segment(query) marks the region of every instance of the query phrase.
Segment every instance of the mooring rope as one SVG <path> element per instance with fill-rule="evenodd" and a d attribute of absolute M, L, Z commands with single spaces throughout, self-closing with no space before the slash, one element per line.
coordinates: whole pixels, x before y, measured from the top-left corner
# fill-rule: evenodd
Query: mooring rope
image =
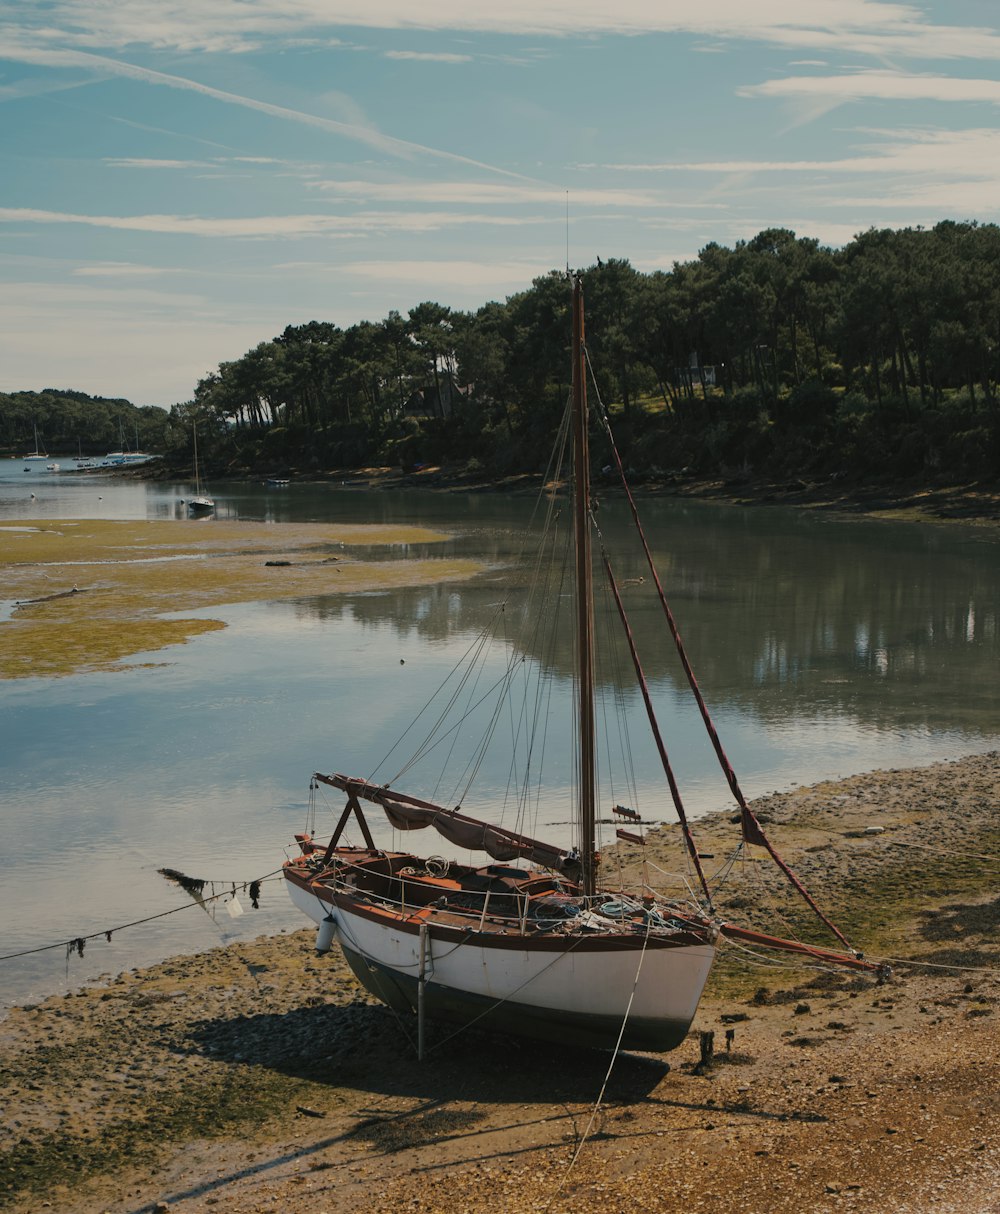
<path fill-rule="evenodd" d="M 635 996 L 653 920 L 647 919 L 647 926 L 632 988 L 612 1055 L 600 1091 L 593 1107 L 589 1121 L 578 1143 L 564 1175 L 544 1208 L 545 1213 L 549 1210 L 566 1185 L 569 1175 L 577 1161 L 590 1134 L 602 1104 L 613 1069 L 617 1061 Z"/>
<path fill-rule="evenodd" d="M 229 887 L 222 892 L 201 897 L 197 900 L 162 912 L 113 927 L 70 939 L 66 939 L 0 956 L 0 962 L 8 961 L 57 949 L 76 950 L 82 957 L 84 946 L 90 941 L 103 938 L 109 943 L 113 934 L 197 907 L 203 907 L 207 903 L 234 896 L 236 892 L 248 892 L 251 886 L 260 887 L 263 883 L 280 875 L 282 870 L 278 869 L 260 878 L 240 883 L 226 883 Z"/>

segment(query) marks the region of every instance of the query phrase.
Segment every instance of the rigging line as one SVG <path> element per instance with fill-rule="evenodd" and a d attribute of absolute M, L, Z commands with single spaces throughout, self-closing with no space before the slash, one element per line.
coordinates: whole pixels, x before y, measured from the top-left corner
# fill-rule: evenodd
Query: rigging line
<path fill-rule="evenodd" d="M 537 832 L 544 791 L 544 773 L 549 740 L 549 730 L 554 720 L 553 706 L 557 679 L 550 673 L 544 673 L 555 669 L 555 652 L 556 622 L 554 617 L 549 637 L 535 682 L 531 737 L 526 758 L 523 782 L 519 782 L 517 792 L 520 804 L 519 822 L 531 827 L 530 834 Z M 558 595 L 565 583 L 566 567 L 564 563 L 560 573 Z"/>
<path fill-rule="evenodd" d="M 544 549 L 544 538 L 552 534 L 555 514 L 555 503 L 550 494 L 546 506 L 546 519 L 543 531 L 543 543 L 536 546 L 534 559 L 535 575 L 531 578 L 527 618 L 538 620 L 542 614 L 531 611 L 531 600 L 538 595 L 542 580 L 537 572 L 543 567 Z M 503 701 L 509 697 L 504 693 L 494 711 L 494 715 L 477 749 L 466 768 L 466 772 L 471 770 L 465 790 L 466 796 L 482 763 L 500 719 Z M 567 424 L 564 419 L 561 435 L 550 459 L 549 467 L 559 471 L 564 457 L 562 452 L 566 442 L 565 433 Z M 506 676 L 508 686 L 512 686 L 520 663 L 520 656 L 516 647 L 510 647 Z M 502 609 L 494 619 L 491 639 L 495 640 L 501 621 L 506 638 L 507 614 Z M 537 515 L 543 492 L 539 491 L 532 514 L 533 518 Z M 527 547 L 527 531 L 521 542 L 521 554 Z M 510 597 L 512 583 L 508 588 L 504 601 L 504 609 Z"/>
<path fill-rule="evenodd" d="M 623 779 L 627 789 L 626 802 L 639 810 L 639 797 L 634 758 L 624 697 L 625 678 L 618 648 L 614 643 L 611 625 L 611 616 L 605 601 L 600 616 L 604 639 L 604 646 L 610 657 L 610 666 L 612 674 L 612 689 L 609 696 L 605 694 L 603 682 L 600 688 L 599 693 L 603 727 L 603 741 L 607 753 L 609 788 L 613 805 L 618 803 L 614 782 L 614 769 L 611 760 L 611 729 L 608 720 L 613 719 L 615 723 L 623 772 Z M 605 598 L 608 598 L 608 588 L 602 582 Z M 612 705 L 610 712 L 607 705 L 609 697 Z M 602 534 L 597 527 L 598 538 Z"/>
<path fill-rule="evenodd" d="M 465 668 L 472 653 L 478 648 L 481 653 L 486 644 L 495 637 L 498 619 L 504 615 L 513 583 L 509 583 L 491 620 L 474 640 L 418 714 L 390 748 L 370 774 L 369 780 L 373 780 L 393 752 L 397 749 L 457 671 Z M 394 783 L 421 757 L 427 752 L 428 744 L 455 702 L 463 684 L 452 696 L 416 752 L 390 782 Z M 513 562 L 515 567 L 520 566 L 520 558 L 528 546 L 527 542 L 531 527 L 522 530 L 518 559 Z M 545 497 L 545 480 L 536 497 L 531 516 L 531 524 L 539 513 L 539 508 Z M 550 458 L 547 475 L 557 461 L 561 467 L 562 457 L 558 442 Z M 548 520 L 544 529 L 548 532 L 555 507 L 553 498 L 549 494 L 546 506 Z M 536 553 L 536 562 L 540 561 L 540 554 Z"/>
<path fill-rule="evenodd" d="M 820 908 L 797 876 L 781 857 L 770 842 L 746 800 L 714 725 L 691 666 L 674 617 L 666 598 L 639 516 L 638 512 L 610 426 L 609 419 L 598 394 L 600 414 L 623 488 L 625 492 L 667 622 L 686 676 L 697 703 L 713 747 L 731 790 L 741 810 L 744 838 L 749 842 L 755 842 L 764 847 L 781 870 L 818 917 L 849 951 L 854 951 L 846 937 Z M 593 377 L 589 354 L 585 352 L 588 367 Z"/>
<path fill-rule="evenodd" d="M 513 691 L 518 674 L 524 671 L 524 657 L 515 646 L 511 645 L 506 633 L 506 618 L 504 618 L 504 644 L 508 652 L 508 659 L 502 682 L 496 686 L 502 686 L 503 690 L 497 699 L 483 733 L 458 782 L 465 781 L 459 804 L 467 797 L 485 759 L 494 737 L 503 719 L 505 705 L 512 714 L 514 696 Z M 511 765 L 516 762 L 516 732 L 513 738 Z"/>
<path fill-rule="evenodd" d="M 493 638 L 492 632 L 484 630 L 478 636 L 474 645 L 467 649 L 458 666 L 449 674 L 447 682 L 458 671 L 459 675 L 457 683 L 414 752 L 388 783 L 393 784 L 443 739 L 433 740 L 454 708 L 466 686 L 472 681 L 474 672 L 485 657 Z M 432 701 L 446 686 L 442 683 L 435 695 L 424 707 L 429 708 Z M 452 728 L 460 728 L 463 718 Z M 493 627 L 498 616 L 494 616 Z"/>
<path fill-rule="evenodd" d="M 650 858 L 644 858 L 643 863 L 661 876 L 673 881 L 679 882 L 686 892 L 687 898 L 686 904 L 689 908 L 689 913 L 703 915 L 704 909 L 693 889 L 690 882 L 690 871 L 671 873 L 659 866 Z M 666 891 L 659 891 L 647 882 L 645 887 L 658 898 L 662 898 L 675 905 L 681 900 L 677 897 L 666 897 Z"/>
<path fill-rule="evenodd" d="M 506 814 L 507 805 L 512 798 L 514 805 L 514 821 L 517 832 L 535 834 L 538 825 L 537 802 L 534 815 L 529 814 L 532 761 L 538 725 L 538 699 L 542 689 L 544 678 L 543 668 L 537 663 L 530 670 L 526 662 L 522 661 L 517 714 L 515 718 L 513 693 L 508 699 L 508 726 L 510 730 L 510 759 L 503 802 L 502 816 Z M 520 743 L 524 747 L 523 774 L 518 773 L 518 749 Z"/>
<path fill-rule="evenodd" d="M 492 718 L 478 746 L 466 768 L 467 778 L 463 795 L 467 796 L 483 762 L 495 732 L 500 723 L 504 702 L 512 710 L 514 697 L 510 692 L 516 677 L 524 668 L 524 655 L 520 646 L 514 642 L 507 632 L 508 616 L 505 611 L 502 618 L 504 644 L 510 654 L 506 672 L 507 691 L 499 698 Z M 544 543 L 536 549 L 535 564 L 536 572 L 532 580 L 532 595 L 536 595 L 536 589 L 540 582 L 538 571 L 542 566 Z M 546 525 L 546 535 L 553 530 L 551 517 Z M 516 736 L 511 760 L 516 763 Z M 538 618 L 538 614 L 531 612 L 529 603 L 528 618 Z M 522 724 L 524 715 L 523 700 L 522 696 Z"/>
<path fill-rule="evenodd" d="M 757 890 L 758 901 L 756 905 L 758 909 L 763 905 L 767 911 L 765 920 L 768 925 L 778 923 L 787 934 L 788 938 L 799 943 L 805 943 L 798 938 L 798 929 L 794 923 L 782 910 L 774 898 L 774 891 L 768 888 L 759 866 L 755 863 L 750 863 L 753 857 L 743 856 L 744 870 L 749 865 L 750 875 L 747 879 L 748 884 Z"/>
<path fill-rule="evenodd" d="M 447 739 L 451 733 L 460 728 L 465 718 L 463 717 L 451 726 L 431 744 L 430 739 L 434 733 L 429 734 L 423 749 L 407 762 L 397 775 L 389 782 L 388 786 L 395 784 L 414 764 L 418 758 L 426 757 Z M 509 679 L 509 671 L 504 671 L 497 679 L 470 708 L 466 715 L 470 714 L 483 703 L 500 687 Z"/>
<path fill-rule="evenodd" d="M 745 848 L 745 844 L 741 840 L 732 852 L 722 861 L 709 878 L 709 884 L 714 889 L 724 886 L 729 879 L 734 868 Z M 654 870 L 664 876 L 673 879 L 681 879 L 687 885 L 689 873 L 671 873 L 659 866 L 651 858 L 644 861 Z"/>
<path fill-rule="evenodd" d="M 317 813 L 317 781 L 311 778 L 310 780 L 305 829 L 305 833 L 311 838 L 315 837 Z"/>
<path fill-rule="evenodd" d="M 0 962 L 37 954 L 59 948 L 67 948 L 81 941 L 88 942 L 103 937 L 107 939 L 113 934 L 163 918 L 190 909 L 203 908 L 205 903 L 232 896 L 235 887 L 245 892 L 254 881 L 248 881 L 234 886 L 227 882 L 229 888 L 218 894 L 212 894 L 157 914 L 133 921 L 111 928 L 37 947 L 0 956 Z M 283 870 L 279 869 L 255 880 L 259 884 L 279 876 Z"/>
<path fill-rule="evenodd" d="M 699 858 L 698 849 L 689 825 L 683 802 L 656 717 L 647 682 L 637 651 L 634 637 L 611 566 L 607 551 L 602 545 L 601 555 L 628 644 L 640 689 L 654 738 L 688 850 L 710 908 L 712 904 L 712 896 Z"/>
<path fill-rule="evenodd" d="M 399 779 L 411 766 L 428 753 L 436 744 L 431 741 L 456 703 L 463 687 L 470 679 L 476 661 L 485 662 L 485 653 L 487 644 L 495 640 L 501 621 L 506 635 L 507 609 L 511 589 L 509 585 L 503 599 L 495 613 L 489 626 L 483 630 L 479 637 L 479 657 L 469 662 L 470 655 L 476 647 L 475 644 L 469 648 L 456 665 L 448 676 L 449 680 L 460 667 L 465 669 L 465 673 L 457 688 L 431 728 L 417 751 L 396 775 L 391 783 Z M 475 763 L 475 752 L 470 760 L 473 775 L 469 778 L 466 794 L 485 755 L 496 724 L 495 720 L 488 728 L 479 748 L 480 759 Z M 512 681 L 519 662 L 518 654 L 511 651 L 505 676 L 508 681 Z M 551 533 L 554 508 L 554 503 L 550 497 L 548 505 L 548 517 L 545 527 L 545 534 Z M 539 547 L 536 551 L 535 560 L 536 572 L 542 565 L 543 549 Z M 538 497 L 533 514 L 537 514 L 541 496 Z M 527 547 L 526 537 L 522 540 L 521 552 Z M 537 575 L 532 580 L 532 585 L 538 585 L 539 579 Z M 499 713 L 502 703 L 502 697 L 494 712 Z M 503 684 L 502 678 L 490 691 Z M 456 732 L 452 745 L 452 750 L 458 737 Z M 561 457 L 556 462 L 561 464 Z M 401 736 L 397 745 L 403 740 Z M 439 690 L 443 690 L 444 683 Z"/>
<path fill-rule="evenodd" d="M 1000 966 L 988 967 L 956 965 L 948 965 L 941 963 L 935 963 L 899 958 L 885 958 L 886 963 L 899 964 L 946 971 L 981 973 L 1000 976 Z"/>
<path fill-rule="evenodd" d="M 488 642 L 497 616 L 503 609 L 504 603 L 502 600 L 497 606 L 491 619 L 474 637 L 466 649 L 459 657 L 417 715 L 392 745 L 375 767 L 368 778 L 371 783 L 378 772 L 417 724 L 455 675 L 466 667 L 471 655 Z"/>
<path fill-rule="evenodd" d="M 475 666 L 470 666 L 467 676 L 463 683 L 463 688 L 468 687 L 465 711 L 452 731 L 451 742 L 441 764 L 441 775 L 434 788 L 430 799 L 438 800 L 437 793 L 459 741 L 461 727 L 472 716 L 472 709 L 468 706 L 476 697 L 480 681 L 484 676 L 488 651 L 484 645 Z M 482 761 L 492 729 L 488 726 L 485 734 L 466 763 L 465 773 L 472 767 L 474 773 Z M 451 801 L 460 804 L 466 799 L 471 783 L 471 777 L 462 792 L 458 792 L 464 773 L 452 787 Z M 491 646 L 498 640 L 495 632 L 491 637 Z M 504 619 L 504 613 L 500 613 L 497 623 Z M 510 664 L 508 659 L 507 672 L 509 678 Z M 451 702 L 457 706 L 458 696 Z"/>
<path fill-rule="evenodd" d="M 550 564 L 547 577 L 550 587 L 549 598 L 554 594 L 555 608 L 551 613 L 538 612 L 539 621 L 548 616 L 546 633 L 539 628 L 537 638 L 542 656 L 535 680 L 530 734 L 526 751 L 523 783 L 518 780 L 518 794 L 525 822 L 532 821 L 537 824 L 538 812 L 542 802 L 545 759 L 552 716 L 551 709 L 557 680 L 550 672 L 558 669 L 557 654 L 559 633 L 559 611 L 570 570 L 569 549 L 563 546 L 560 564 Z M 530 820 L 528 814 L 532 785 L 532 768 L 536 753 L 534 792 L 535 813 Z"/>
<path fill-rule="evenodd" d="M 889 846 L 906 847 L 929 851 L 941 856 L 946 856 L 986 860 L 995 865 L 998 857 L 984 854 L 949 850 L 916 843 L 892 839 L 880 839 L 879 841 Z"/>
<path fill-rule="evenodd" d="M 532 626 L 524 639 L 524 648 L 529 644 L 549 659 L 550 668 L 554 668 L 558 625 L 557 614 L 565 581 L 569 553 L 562 540 L 564 531 L 560 524 L 562 509 L 553 493 L 549 493 L 543 542 L 538 545 L 527 610 Z M 562 481 L 571 429 L 570 402 L 567 398 L 549 467 L 556 482 Z M 534 708 L 535 715 L 530 736 L 532 740 L 527 749 L 523 788 L 519 795 L 523 809 L 526 815 L 532 754 L 546 678 L 541 667 L 535 685 Z M 555 601 L 556 611 L 544 611 L 546 604 Z"/>
<path fill-rule="evenodd" d="M 501 818 L 503 822 L 512 789 L 516 790 L 514 800 L 514 814 L 515 828 L 520 832 L 525 832 L 527 824 L 527 815 L 517 771 L 519 747 L 523 743 L 525 747 L 525 772 L 529 769 L 532 738 L 530 711 L 530 696 L 532 679 L 527 668 L 526 661 L 523 654 L 519 665 L 517 685 L 513 676 L 503 702 L 499 706 L 490 740 L 503 721 L 509 734 L 510 754 Z M 470 776 L 469 787 L 477 775 L 486 756 L 485 744 L 474 769 Z M 502 711 L 506 707 L 505 717 Z"/>
<path fill-rule="evenodd" d="M 597 1116 L 600 1110 L 613 1069 L 617 1061 L 626 1027 L 632 1009 L 653 920 L 648 919 L 642 947 L 632 988 L 606 1074 L 586 1128 L 580 1138 L 574 1153 L 564 1175 L 544 1208 L 547 1212 L 565 1186 L 570 1173 L 575 1165 L 590 1134 Z"/>
<path fill-rule="evenodd" d="M 558 518 L 556 513 L 546 523 L 546 542 L 539 545 L 526 615 L 533 623 L 530 633 L 526 632 L 517 648 L 521 655 L 520 670 L 524 676 L 521 691 L 519 721 L 515 732 L 513 715 L 511 721 L 513 736 L 504 805 L 514 796 L 517 829 L 524 829 L 529 820 L 529 807 L 532 803 L 532 771 L 539 734 L 539 720 L 543 721 L 539 765 L 544 757 L 548 720 L 540 714 L 547 694 L 551 697 L 552 679 L 545 674 L 546 661 L 554 667 L 554 641 L 556 634 L 556 621 L 552 612 L 532 608 L 531 603 L 538 601 L 540 607 L 554 598 L 557 605 L 565 577 L 565 559 L 561 562 L 554 560 L 560 551 Z M 517 773 L 518 760 L 517 739 L 524 735 L 523 775 Z M 532 662 L 530 675 L 524 660 L 530 648 L 542 655 Z M 536 822 L 540 795 L 534 801 Z M 509 707 L 512 713 L 514 697 L 511 693 Z"/>

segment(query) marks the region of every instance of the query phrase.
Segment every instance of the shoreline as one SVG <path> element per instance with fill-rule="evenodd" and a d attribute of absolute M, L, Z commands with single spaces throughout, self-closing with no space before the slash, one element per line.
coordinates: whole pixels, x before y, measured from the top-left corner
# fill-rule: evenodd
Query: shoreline
<path fill-rule="evenodd" d="M 690 498 L 727 502 L 739 506 L 776 505 L 926 521 L 1000 522 L 1000 483 L 979 481 L 933 483 L 928 481 L 856 482 L 838 474 L 821 478 L 791 477 L 778 480 L 747 475 L 669 473 L 637 479 L 631 487 L 636 496 Z M 510 474 L 493 478 L 444 465 L 427 465 L 408 470 L 382 465 L 327 469 L 287 466 L 277 469 L 245 469 L 238 473 L 212 472 L 212 483 L 280 480 L 295 484 L 341 484 L 347 488 L 418 489 L 449 493 L 538 493 L 545 479 L 538 473 Z M 152 477 L 149 466 L 111 470 L 134 479 L 184 479 L 188 474 L 181 467 L 163 466 Z M 615 476 L 597 483 L 600 494 L 615 497 L 622 492 Z"/>
<path fill-rule="evenodd" d="M 311 928 L 176 958 L 12 1012 L 0 1023 L 5 1124 L 0 1133 L 8 1187 L 0 1205 L 23 1214 L 46 1206 L 70 1214 L 226 1209 L 228 1214 L 301 1209 L 377 1213 L 444 1210 L 661 1211 L 927 1211 L 984 1214 L 1000 1202 L 1000 1064 L 997 1060 L 1000 944 L 996 873 L 1000 851 L 1000 752 L 910 769 L 874 772 L 762 797 L 753 803 L 771 838 L 834 920 L 873 958 L 893 957 L 896 971 L 887 983 L 783 963 L 776 969 L 730 946 L 721 955 L 688 1039 L 670 1055 L 622 1054 L 588 1133 L 609 1058 L 490 1037 L 433 1030 L 429 1059 L 420 1065 L 394 1016 L 365 996 L 337 953 L 316 959 Z M 756 870 L 719 900 L 722 912 L 742 919 L 762 900 Z M 694 824 L 700 847 L 721 855 L 730 815 L 721 812 Z M 700 1031 L 715 1032 L 716 1065 L 698 1074 Z M 674 831 L 666 828 L 650 838 L 647 859 L 663 860 Z M 784 895 L 767 883 L 767 901 Z"/>

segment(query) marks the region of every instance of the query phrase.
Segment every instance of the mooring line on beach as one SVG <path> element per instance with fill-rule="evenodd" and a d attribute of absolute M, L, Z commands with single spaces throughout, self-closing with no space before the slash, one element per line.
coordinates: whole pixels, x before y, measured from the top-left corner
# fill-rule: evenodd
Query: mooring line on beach
<path fill-rule="evenodd" d="M 902 958 L 886 958 L 887 963 L 896 964 L 957 972 L 980 973 L 1000 978 L 1000 965 L 992 967 L 964 965 L 949 965 L 942 963 L 935 963 Z"/>
<path fill-rule="evenodd" d="M 652 919 L 647 919 L 646 930 L 633 984 L 614 1049 L 599 1093 L 592 1109 L 589 1121 L 578 1141 L 565 1173 L 556 1186 L 543 1209 L 543 1214 L 547 1214 L 555 1200 L 562 1194 L 569 1177 L 589 1137 L 594 1124 L 600 1111 L 611 1075 L 620 1053 L 624 1035 L 632 1009 L 652 926 Z"/>
<path fill-rule="evenodd" d="M 848 832 L 818 825 L 789 822 L 783 824 L 801 829 L 843 838 L 867 838 L 870 842 L 880 841 L 885 844 L 929 851 L 941 856 L 985 860 L 1000 870 L 1000 861 L 996 855 L 955 850 L 942 847 L 893 838 L 888 835 L 886 828 L 879 826 Z"/>
<path fill-rule="evenodd" d="M 163 918 L 180 912 L 199 907 L 204 909 L 205 904 L 229 897 L 235 897 L 237 892 L 248 892 L 252 886 L 260 887 L 264 882 L 274 879 L 282 873 L 280 868 L 254 880 L 240 883 L 226 883 L 228 887 L 222 892 L 205 896 L 198 895 L 196 900 L 168 910 L 111 928 L 4 955 L 0 955 L 0 962 L 7 961 L 61 948 L 67 950 L 67 956 L 76 951 L 82 958 L 85 945 L 89 942 L 103 937 L 109 943 L 113 934 Z"/>
<path fill-rule="evenodd" d="M 885 843 L 890 843 L 896 846 L 907 847 L 930 851 L 943 856 L 947 856 L 985 860 L 1000 868 L 997 856 L 961 851 L 956 851 L 919 843 L 892 839 L 885 839 Z"/>

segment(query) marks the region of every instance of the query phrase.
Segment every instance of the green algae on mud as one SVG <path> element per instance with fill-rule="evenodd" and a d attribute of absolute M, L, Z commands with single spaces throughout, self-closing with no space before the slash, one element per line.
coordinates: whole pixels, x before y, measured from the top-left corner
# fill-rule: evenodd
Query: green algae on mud
<path fill-rule="evenodd" d="M 114 670 L 129 656 L 181 643 L 226 626 L 223 620 L 198 618 L 167 619 L 163 616 L 237 603 L 279 600 L 468 579 L 482 568 L 468 559 L 354 559 L 350 550 L 441 542 L 447 535 L 420 527 L 342 524 L 271 524 L 210 521 L 45 521 L 21 523 L 5 536 L 0 564 L 10 615 L 0 623 L 5 643 L 0 649 L 0 679 L 68 675 L 85 671 Z"/>

